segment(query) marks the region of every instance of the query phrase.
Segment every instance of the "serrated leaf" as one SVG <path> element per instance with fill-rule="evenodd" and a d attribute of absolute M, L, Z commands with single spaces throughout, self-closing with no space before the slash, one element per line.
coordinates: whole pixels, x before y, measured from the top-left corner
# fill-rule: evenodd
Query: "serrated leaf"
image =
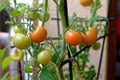
<path fill-rule="evenodd" d="M 1 61 L 5 53 L 6 49 L 6 48 L 2 49 L 0 51 L 0 61 Z"/>
<path fill-rule="evenodd" d="M 17 17 L 21 15 L 19 10 L 15 9 L 11 11 L 11 15 L 14 17 Z"/>
<path fill-rule="evenodd" d="M 54 79 L 51 74 L 49 70 L 46 69 L 48 68 L 44 68 L 41 72 L 40 76 L 40 80 L 54 80 Z"/>
<path fill-rule="evenodd" d="M 13 59 L 9 56 L 7 57 L 5 57 L 2 62 L 2 70 L 6 69 L 10 64 L 12 60 Z"/>
<path fill-rule="evenodd" d="M 10 72 L 6 72 L 2 78 L 0 80 L 10 80 L 8 79 L 9 75 Z"/>

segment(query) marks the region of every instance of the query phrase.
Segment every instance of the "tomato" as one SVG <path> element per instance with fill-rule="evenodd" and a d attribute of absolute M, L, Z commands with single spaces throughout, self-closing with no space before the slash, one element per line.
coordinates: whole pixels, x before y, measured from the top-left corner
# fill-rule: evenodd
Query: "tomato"
<path fill-rule="evenodd" d="M 32 10 L 30 11 L 25 11 L 25 15 L 24 13 L 25 18 L 29 19 L 33 21 L 39 18 L 39 14 L 38 11 L 34 11 Z"/>
<path fill-rule="evenodd" d="M 45 50 L 41 51 L 38 55 L 38 62 L 41 64 L 48 64 L 51 60 L 51 56 L 52 58 L 51 53 L 51 52 L 47 50 Z"/>
<path fill-rule="evenodd" d="M 23 59 L 24 55 L 24 52 L 22 50 L 18 49 L 16 49 L 16 50 L 11 52 L 10 55 L 12 59 L 13 60 L 17 62 L 18 62 Z"/>
<path fill-rule="evenodd" d="M 28 48 L 31 44 L 31 42 L 30 38 L 25 35 L 21 33 L 17 33 L 13 38 L 13 43 L 16 47 L 20 49 L 24 49 Z"/>
<path fill-rule="evenodd" d="M 65 40 L 69 45 L 74 46 L 75 46 L 79 45 L 82 41 L 82 36 L 80 32 L 75 31 L 71 29 L 69 29 L 65 34 Z"/>
<path fill-rule="evenodd" d="M 33 67 L 37 67 L 39 64 L 39 63 L 36 58 L 32 57 L 31 57 L 28 62 L 29 65 Z"/>
<path fill-rule="evenodd" d="M 43 17 L 45 13 L 43 10 L 42 12 L 40 12 L 39 18 L 42 22 L 43 18 Z M 46 12 L 48 13 L 46 13 L 45 22 L 49 20 L 50 16 L 50 13 Z"/>
<path fill-rule="evenodd" d="M 84 36 L 83 34 L 83 39 L 82 43 L 85 45 L 90 45 L 94 43 L 96 41 L 97 37 L 97 32 L 95 28 L 91 27 L 89 29 L 85 34 Z"/>
<path fill-rule="evenodd" d="M 47 30 L 43 27 L 38 26 L 35 31 L 31 32 L 30 34 L 30 38 L 33 42 L 38 43 L 42 42 L 46 39 L 47 35 Z"/>
<path fill-rule="evenodd" d="M 83 6 L 88 6 L 92 4 L 93 0 L 79 0 L 80 4 Z"/>
<path fill-rule="evenodd" d="M 96 42 L 92 45 L 92 49 L 95 50 L 99 50 L 101 45 L 101 43 L 100 42 Z"/>
<path fill-rule="evenodd" d="M 16 25 L 14 28 L 14 32 L 17 33 L 24 33 L 25 32 L 25 28 L 21 27 L 19 29 Z"/>
<path fill-rule="evenodd" d="M 25 65 L 24 71 L 28 73 L 32 73 L 33 71 L 31 67 L 29 66 L 31 65 Z"/>

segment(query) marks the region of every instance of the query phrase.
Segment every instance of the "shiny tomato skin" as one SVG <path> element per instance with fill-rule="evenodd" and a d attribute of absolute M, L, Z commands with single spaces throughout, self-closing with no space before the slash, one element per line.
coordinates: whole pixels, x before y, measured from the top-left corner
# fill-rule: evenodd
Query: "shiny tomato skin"
<path fill-rule="evenodd" d="M 76 46 L 80 44 L 82 41 L 82 37 L 81 33 L 78 32 L 71 29 L 69 29 L 65 34 L 65 40 L 68 44 L 72 46 Z"/>
<path fill-rule="evenodd" d="M 46 39 L 47 35 L 47 30 L 43 27 L 38 26 L 35 31 L 31 32 L 30 34 L 30 38 L 33 42 L 38 43 L 42 42 Z"/>
<path fill-rule="evenodd" d="M 87 6 L 92 5 L 90 4 L 94 1 L 92 0 L 79 0 L 79 3 L 83 6 Z"/>
<path fill-rule="evenodd" d="M 28 48 L 31 44 L 31 42 L 30 38 L 25 35 L 21 33 L 19 33 L 15 34 L 15 36 L 13 38 L 13 44 L 19 49 L 24 49 Z"/>
<path fill-rule="evenodd" d="M 95 28 L 91 27 L 90 27 L 88 31 L 87 31 L 85 35 L 83 35 L 83 39 L 82 43 L 85 45 L 90 45 L 94 43 L 96 41 L 97 37 L 97 32 Z"/>
<path fill-rule="evenodd" d="M 52 55 L 51 57 L 51 52 L 48 50 L 44 50 L 42 51 L 38 54 L 38 58 L 37 58 L 39 63 L 42 64 L 46 65 L 47 64 L 51 61 Z"/>

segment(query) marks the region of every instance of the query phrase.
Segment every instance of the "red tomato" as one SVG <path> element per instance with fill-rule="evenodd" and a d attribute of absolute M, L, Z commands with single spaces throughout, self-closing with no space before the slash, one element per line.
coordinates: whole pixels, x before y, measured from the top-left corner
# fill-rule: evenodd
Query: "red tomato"
<path fill-rule="evenodd" d="M 81 33 L 78 32 L 71 29 L 70 29 L 66 32 L 65 37 L 65 39 L 68 44 L 72 46 L 76 46 L 80 44 L 82 41 L 82 37 Z"/>
<path fill-rule="evenodd" d="M 86 45 L 90 45 L 94 43 L 96 41 L 97 37 L 97 32 L 95 28 L 91 27 L 89 29 L 85 34 L 84 36 L 83 34 L 83 39 L 82 43 Z"/>
<path fill-rule="evenodd" d="M 47 30 L 43 27 L 38 26 L 35 31 L 31 32 L 30 34 L 30 38 L 33 42 L 38 43 L 42 42 L 46 39 L 47 35 Z"/>

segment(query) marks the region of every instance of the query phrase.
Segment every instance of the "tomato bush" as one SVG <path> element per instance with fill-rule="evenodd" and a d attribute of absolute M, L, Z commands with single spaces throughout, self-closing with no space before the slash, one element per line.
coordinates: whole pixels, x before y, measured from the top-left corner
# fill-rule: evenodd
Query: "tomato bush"
<path fill-rule="evenodd" d="M 76 46 L 80 44 L 82 41 L 82 36 L 80 32 L 75 31 L 71 29 L 69 30 L 65 33 L 65 39 L 68 44 L 72 46 Z"/>
<path fill-rule="evenodd" d="M 33 42 L 38 43 L 42 42 L 46 39 L 47 35 L 47 30 L 43 27 L 38 26 L 35 31 L 31 32 L 30 34 L 30 38 Z"/>

